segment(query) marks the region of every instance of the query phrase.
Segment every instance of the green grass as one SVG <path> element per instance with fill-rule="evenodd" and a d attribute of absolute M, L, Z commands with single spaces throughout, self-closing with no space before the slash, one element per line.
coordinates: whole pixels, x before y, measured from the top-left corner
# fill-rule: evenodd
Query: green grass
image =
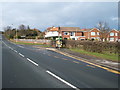
<path fill-rule="evenodd" d="M 40 45 L 40 47 L 52 47 L 50 45 L 37 43 L 33 43 L 21 42 L 13 42 L 17 44 L 28 45 Z"/>
<path fill-rule="evenodd" d="M 51 47 L 51 45 L 48 45 L 44 44 L 39 47 Z"/>
<path fill-rule="evenodd" d="M 13 42 L 17 44 L 28 45 L 42 45 L 44 44 L 36 43 L 32 43 L 20 42 Z"/>
<path fill-rule="evenodd" d="M 75 48 L 73 49 L 69 49 L 72 51 L 76 52 L 87 55 L 96 57 L 109 60 L 116 61 L 117 61 L 120 62 L 120 60 L 118 61 L 118 55 L 112 54 L 104 54 L 92 52 L 87 52 L 89 51 L 82 50 Z"/>

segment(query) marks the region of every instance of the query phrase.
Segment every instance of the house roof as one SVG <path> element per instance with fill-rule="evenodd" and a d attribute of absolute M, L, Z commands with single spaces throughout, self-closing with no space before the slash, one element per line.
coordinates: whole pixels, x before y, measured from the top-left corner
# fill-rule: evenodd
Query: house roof
<path fill-rule="evenodd" d="M 47 30 L 53 29 L 52 28 L 52 27 L 48 27 Z"/>
<path fill-rule="evenodd" d="M 46 29 L 49 31 L 58 31 L 59 29 L 60 28 L 60 31 L 74 31 L 87 32 L 94 30 L 100 30 L 96 28 L 88 29 L 84 28 L 86 29 L 80 29 L 79 27 L 50 27 Z"/>
<path fill-rule="evenodd" d="M 80 31 L 80 28 L 78 27 L 60 27 L 60 30 L 63 31 Z"/>
<path fill-rule="evenodd" d="M 108 33 L 110 33 L 114 31 L 119 33 L 119 31 L 115 29 L 110 30 Z"/>
<path fill-rule="evenodd" d="M 80 31 L 87 32 L 88 32 L 92 29 L 80 29 Z"/>
<path fill-rule="evenodd" d="M 58 31 L 58 27 L 49 27 L 48 26 L 47 31 Z"/>

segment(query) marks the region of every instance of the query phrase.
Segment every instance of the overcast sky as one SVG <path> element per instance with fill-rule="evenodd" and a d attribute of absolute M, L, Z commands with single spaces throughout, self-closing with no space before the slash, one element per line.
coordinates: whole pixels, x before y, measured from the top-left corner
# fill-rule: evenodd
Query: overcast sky
<path fill-rule="evenodd" d="M 99 21 L 103 21 L 107 22 L 111 29 L 118 29 L 118 24 L 117 26 L 118 20 L 118 3 L 116 2 L 3 2 L 5 3 L 0 3 L 0 11 L 2 11 L 2 13 L 0 15 L 0 24 L 4 27 L 10 25 L 13 27 L 17 28 L 20 24 L 28 25 L 32 28 L 36 28 L 42 31 L 44 31 L 47 27 L 54 26 L 73 27 L 88 28 L 92 28 L 96 26 Z"/>

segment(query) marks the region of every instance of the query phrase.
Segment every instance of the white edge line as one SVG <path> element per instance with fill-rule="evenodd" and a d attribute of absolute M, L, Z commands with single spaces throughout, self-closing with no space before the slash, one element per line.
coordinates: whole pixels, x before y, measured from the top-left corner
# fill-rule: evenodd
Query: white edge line
<path fill-rule="evenodd" d="M 8 46 L 5 42 L 1 41 L 7 46 L 8 48 Z"/>
<path fill-rule="evenodd" d="M 20 53 L 18 54 L 21 55 L 23 58 L 24 56 L 24 55 Z"/>
<path fill-rule="evenodd" d="M 2 41 L 6 46 L 12 50 L 15 50 L 9 46 L 4 42 Z"/>
<path fill-rule="evenodd" d="M 51 72 L 47 70 L 46 72 L 59 80 L 71 87 L 75 89 L 79 90 L 81 89 L 79 89 L 73 85 L 69 83 L 61 78 L 57 76 Z"/>
<path fill-rule="evenodd" d="M 27 58 L 27 60 L 34 64 L 34 65 L 39 66 L 38 64 L 31 60 L 32 59 Z"/>

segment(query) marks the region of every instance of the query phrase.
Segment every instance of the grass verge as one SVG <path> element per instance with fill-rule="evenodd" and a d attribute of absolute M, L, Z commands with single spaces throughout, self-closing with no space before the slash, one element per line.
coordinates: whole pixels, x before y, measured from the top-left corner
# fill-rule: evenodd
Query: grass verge
<path fill-rule="evenodd" d="M 113 61 L 120 62 L 119 58 L 118 60 L 118 55 L 112 54 L 102 54 L 100 53 L 90 52 L 83 50 L 75 48 L 73 49 L 69 49 L 72 51 L 76 52 L 87 55 L 96 57 L 109 60 Z"/>
<path fill-rule="evenodd" d="M 40 45 L 40 47 L 52 47 L 50 45 L 37 43 L 31 43 L 23 42 L 19 42 L 11 41 L 17 44 L 26 45 Z"/>
<path fill-rule="evenodd" d="M 13 42 L 17 44 L 29 45 L 42 45 L 44 44 L 37 43 L 33 43 L 21 42 Z"/>

